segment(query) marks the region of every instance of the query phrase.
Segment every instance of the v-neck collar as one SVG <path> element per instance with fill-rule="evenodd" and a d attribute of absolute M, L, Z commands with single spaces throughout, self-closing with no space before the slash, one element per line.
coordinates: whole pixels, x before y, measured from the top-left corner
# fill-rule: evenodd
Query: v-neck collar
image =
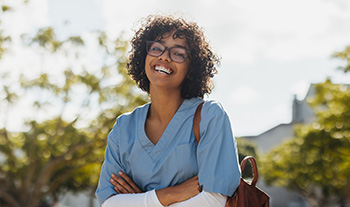
<path fill-rule="evenodd" d="M 172 135 L 175 134 L 179 124 L 188 114 L 183 112 L 192 107 L 194 103 L 200 100 L 199 98 L 194 98 L 192 99 L 185 99 L 179 108 L 174 115 L 166 128 L 157 143 L 154 145 L 147 136 L 145 132 L 145 124 L 150 105 L 152 103 L 148 103 L 143 109 L 138 118 L 138 124 L 137 128 L 138 132 L 138 139 L 141 144 L 146 151 L 151 157 L 154 160 L 158 160 L 162 153 L 166 149 L 169 144 L 173 143 L 173 139 Z"/>

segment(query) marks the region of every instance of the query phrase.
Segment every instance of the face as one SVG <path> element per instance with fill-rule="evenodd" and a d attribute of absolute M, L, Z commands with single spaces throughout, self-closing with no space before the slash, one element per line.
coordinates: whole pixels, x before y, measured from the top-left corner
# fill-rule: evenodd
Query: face
<path fill-rule="evenodd" d="M 173 32 L 165 34 L 161 39 L 155 41 L 158 42 L 156 46 L 154 45 L 150 48 L 155 51 L 162 49 L 164 49 L 163 46 L 174 49 L 169 50 L 170 49 L 165 50 L 164 53 L 157 57 L 147 54 L 145 62 L 145 71 L 148 78 L 150 82 L 150 93 L 157 88 L 169 90 L 176 90 L 181 91 L 182 84 L 187 75 L 189 69 L 190 61 L 188 57 L 186 58 L 184 62 L 179 61 L 180 56 L 182 56 L 185 54 L 180 53 L 179 54 L 177 48 L 181 47 L 188 49 L 186 38 L 179 38 L 173 39 Z M 174 48 L 173 47 L 178 47 Z"/>

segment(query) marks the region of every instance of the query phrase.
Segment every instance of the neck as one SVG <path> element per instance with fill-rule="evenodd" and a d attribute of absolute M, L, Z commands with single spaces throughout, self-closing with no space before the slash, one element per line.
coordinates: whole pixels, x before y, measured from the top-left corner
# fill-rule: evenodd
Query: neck
<path fill-rule="evenodd" d="M 175 114 L 179 107 L 180 107 L 184 100 L 179 92 L 174 92 L 172 93 L 168 91 L 155 91 L 151 89 L 150 91 L 151 103 L 150 110 L 148 116 L 149 119 L 155 119 L 159 121 L 161 123 L 168 123 L 172 118 Z"/>

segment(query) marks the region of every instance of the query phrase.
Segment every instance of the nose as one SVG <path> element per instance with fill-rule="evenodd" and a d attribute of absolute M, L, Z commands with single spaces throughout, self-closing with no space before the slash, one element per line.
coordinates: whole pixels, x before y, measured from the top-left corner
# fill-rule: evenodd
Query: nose
<path fill-rule="evenodd" d="M 158 57 L 160 61 L 161 60 L 164 60 L 168 62 L 171 62 L 170 54 L 170 50 L 171 49 L 167 48 L 166 49 L 163 53 L 163 54 Z"/>

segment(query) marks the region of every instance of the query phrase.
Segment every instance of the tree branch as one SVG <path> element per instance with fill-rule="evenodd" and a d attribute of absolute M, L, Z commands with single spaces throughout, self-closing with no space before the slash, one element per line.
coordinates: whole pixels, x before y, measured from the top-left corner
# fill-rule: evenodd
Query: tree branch
<path fill-rule="evenodd" d="M 76 168 L 75 168 L 66 172 L 62 175 L 58 177 L 55 179 L 54 180 L 50 186 L 49 190 L 43 195 L 49 195 L 58 189 L 58 188 L 63 182 L 69 178 L 81 167 L 83 166 L 81 166 Z"/>
<path fill-rule="evenodd" d="M 38 179 L 35 185 L 35 187 L 32 195 L 31 196 L 31 200 L 30 204 L 35 206 L 35 202 L 39 197 L 40 199 L 40 194 L 43 187 L 48 182 L 52 175 L 55 169 L 56 169 L 63 165 L 67 162 L 66 158 L 74 153 L 78 150 L 82 148 L 87 147 L 91 145 L 93 145 L 93 141 L 89 142 L 80 144 L 77 144 L 72 147 L 65 153 L 61 156 L 49 161 L 41 171 L 38 176 Z"/>
<path fill-rule="evenodd" d="M 17 207 L 21 207 L 20 202 L 19 204 L 15 198 L 14 198 L 9 194 L 1 189 L 0 190 L 0 197 L 4 199 L 6 203 L 10 205 L 8 206 Z"/>
<path fill-rule="evenodd" d="M 52 184 L 51 184 L 49 189 L 47 193 L 44 194 L 47 195 L 55 191 L 59 185 L 63 183 L 66 179 L 70 177 L 78 170 L 82 167 L 83 167 L 87 164 L 81 164 L 83 165 L 79 165 L 65 173 L 61 176 L 55 179 L 54 180 Z M 80 156 L 76 159 L 73 159 L 67 162 L 66 164 L 76 162 L 78 160 L 84 159 L 88 156 L 90 155 L 90 151 L 87 151 L 84 155 Z"/>
<path fill-rule="evenodd" d="M 37 165 L 35 157 L 35 153 L 36 144 L 37 144 L 34 136 L 30 136 L 26 138 L 29 139 L 27 138 L 31 139 L 29 145 L 30 143 L 29 148 L 27 152 L 28 161 L 29 161 L 28 167 L 28 171 L 25 176 L 25 179 L 22 185 L 22 189 L 28 189 L 32 188 L 29 186 L 33 185 L 32 181 L 34 176 L 37 169 Z M 22 195 L 24 196 L 26 200 L 30 198 L 31 196 L 30 191 L 26 191 L 27 193 Z"/>

